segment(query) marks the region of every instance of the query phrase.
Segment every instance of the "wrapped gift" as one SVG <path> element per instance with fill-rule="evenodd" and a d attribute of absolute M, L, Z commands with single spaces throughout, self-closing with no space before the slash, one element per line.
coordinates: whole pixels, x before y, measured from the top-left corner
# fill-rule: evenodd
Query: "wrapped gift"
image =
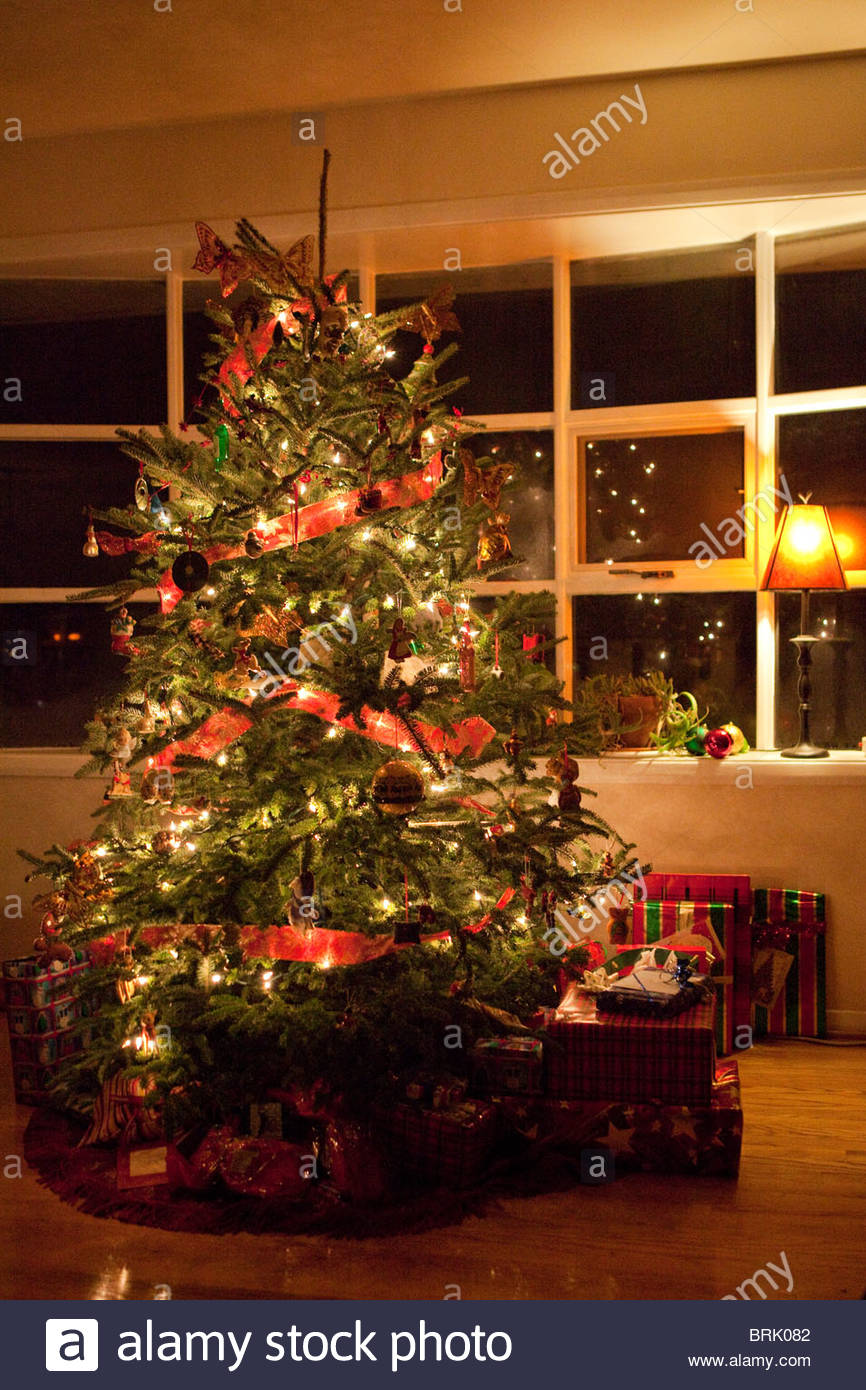
<path fill-rule="evenodd" d="M 80 949 L 74 951 L 72 959 L 68 962 L 54 962 L 48 971 L 38 964 L 34 956 L 3 961 L 4 995 L 7 1008 L 27 1007 L 37 1010 L 46 1008 L 60 999 L 72 997 L 77 979 L 89 967 L 85 953 Z"/>
<path fill-rule="evenodd" d="M 404 1169 L 425 1181 L 439 1185 L 461 1186 L 475 1181 L 482 1171 L 496 1135 L 496 1114 L 492 1105 L 466 1098 L 460 1104 L 437 1110 L 401 1102 L 377 1113 L 380 1126 L 387 1138 L 389 1148 Z"/>
<path fill-rule="evenodd" d="M 781 1036 L 826 1037 L 826 939 L 824 922 L 802 923 L 788 921 L 781 923 L 756 923 L 753 928 L 753 974 L 754 1032 L 756 1036 Z"/>
<path fill-rule="evenodd" d="M 712 1082 L 708 1102 L 703 1105 L 576 1101 L 544 1099 L 534 1105 L 532 1117 L 506 1115 L 524 1136 L 576 1156 L 587 1147 L 607 1149 L 613 1154 L 616 1172 L 635 1168 L 645 1171 L 736 1177 L 739 1169 L 743 1121 L 737 1064 L 730 1061 L 721 1064 Z M 526 1128 L 529 1117 L 533 1127 Z"/>
<path fill-rule="evenodd" d="M 656 928 L 656 917 L 661 937 L 691 929 L 698 935 L 712 930 L 721 949 L 711 972 L 717 988 L 716 1043 L 719 1056 L 734 1050 L 742 1029 L 748 1029 L 751 1023 L 751 949 L 750 930 L 752 897 L 749 877 L 744 875 L 650 874 L 645 875 L 646 900 L 634 902 L 634 941 L 661 939 L 651 934 Z M 671 915 L 668 903 L 679 905 L 679 911 Z M 665 902 L 664 913 L 655 907 L 656 902 Z M 718 912 L 722 905 L 728 905 L 727 913 Z"/>
<path fill-rule="evenodd" d="M 523 1037 L 499 1037 L 477 1041 L 472 1051 L 471 1060 L 473 1088 L 481 1092 L 541 1093 L 543 1086 L 543 1045 L 540 1039 Z"/>
<path fill-rule="evenodd" d="M 757 923 L 795 923 L 805 926 L 824 926 L 826 902 L 824 893 L 806 892 L 798 890 L 757 888 L 754 892 L 753 911 L 753 920 Z"/>
<path fill-rule="evenodd" d="M 234 1137 L 226 1143 L 218 1171 L 224 1183 L 235 1193 L 260 1197 L 298 1198 L 306 1194 L 305 1168 L 313 1154 L 304 1154 L 301 1146 L 274 1138 Z"/>
<path fill-rule="evenodd" d="M 715 1071 L 715 999 L 709 999 L 672 1018 L 637 1017 L 625 1014 L 599 1014 L 594 998 L 576 992 L 564 1000 L 555 1020 L 546 1029 L 545 1061 L 547 1094 L 562 1099 L 709 1105 Z"/>

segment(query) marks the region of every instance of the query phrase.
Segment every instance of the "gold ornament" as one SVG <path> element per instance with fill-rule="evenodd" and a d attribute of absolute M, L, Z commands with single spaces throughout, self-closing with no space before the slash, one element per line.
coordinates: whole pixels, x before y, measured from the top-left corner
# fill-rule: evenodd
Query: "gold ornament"
<path fill-rule="evenodd" d="M 423 780 L 416 768 L 404 760 L 394 759 L 381 766 L 374 775 L 371 786 L 371 798 L 380 809 L 389 814 L 396 815 L 405 815 L 413 811 L 425 797 Z"/>
<path fill-rule="evenodd" d="M 479 529 L 479 537 L 477 553 L 477 567 L 480 571 L 483 565 L 493 563 L 500 563 L 511 558 L 513 552 L 506 528 L 510 520 L 510 513 L 496 512 L 493 517 L 485 520 Z"/>
<path fill-rule="evenodd" d="M 337 352 L 349 322 L 348 308 L 344 305 L 328 304 L 321 310 L 318 337 L 318 348 L 328 356 L 332 356 Z"/>

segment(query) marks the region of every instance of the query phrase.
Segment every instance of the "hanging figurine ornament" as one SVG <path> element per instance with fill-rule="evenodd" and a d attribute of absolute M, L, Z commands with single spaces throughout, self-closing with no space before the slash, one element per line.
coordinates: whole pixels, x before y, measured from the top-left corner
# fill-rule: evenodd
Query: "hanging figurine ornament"
<path fill-rule="evenodd" d="M 259 559 L 263 553 L 263 547 L 261 539 L 256 530 L 252 529 L 247 534 L 244 543 L 245 554 L 252 559 Z"/>
<path fill-rule="evenodd" d="M 510 761 L 516 762 L 521 751 L 524 745 L 524 740 L 518 736 L 517 728 L 512 728 L 509 738 L 504 741 L 503 746 L 504 751 Z"/>
<path fill-rule="evenodd" d="M 133 651 L 130 644 L 135 627 L 135 622 L 129 615 L 128 609 L 124 605 L 112 620 L 110 625 L 111 641 L 111 653 L 127 656 Z"/>
<path fill-rule="evenodd" d="M 509 560 L 513 554 L 506 528 L 510 520 L 510 514 L 497 511 L 491 518 L 487 518 L 481 523 L 477 550 L 477 568 L 479 572 L 485 564 L 498 564 Z"/>
<path fill-rule="evenodd" d="M 105 800 L 125 799 L 134 796 L 129 772 L 121 766 L 120 761 L 115 760 L 113 766 L 113 778 L 111 787 L 106 790 Z"/>
<path fill-rule="evenodd" d="M 187 595 L 196 592 L 206 585 L 209 573 L 209 564 L 201 553 L 192 549 L 192 531 L 187 531 L 188 549 L 176 558 L 171 567 L 172 578 L 177 588 Z"/>
<path fill-rule="evenodd" d="M 313 873 L 303 869 L 290 885 L 291 896 L 284 909 L 290 926 L 301 928 L 312 928 L 319 919 L 320 914 L 315 904 L 315 881 Z"/>
<path fill-rule="evenodd" d="M 561 782 L 561 787 L 558 795 L 557 802 L 560 813 L 565 815 L 574 814 L 579 814 L 581 807 L 581 794 L 574 784 L 579 772 L 579 764 L 570 762 L 566 748 L 564 746 Z"/>
<path fill-rule="evenodd" d="M 88 522 L 85 542 L 82 549 L 83 555 L 88 558 L 97 558 L 99 555 L 99 547 L 91 515 L 90 514 Z"/>
<path fill-rule="evenodd" d="M 317 342 L 317 346 L 321 352 L 330 357 L 335 356 L 341 343 L 349 323 L 348 307 L 344 304 L 334 304 L 326 303 L 320 312 Z"/>
<path fill-rule="evenodd" d="M 415 767 L 402 759 L 394 759 L 382 765 L 373 776 L 371 787 L 371 799 L 381 810 L 391 815 L 406 815 L 415 810 L 425 796 L 423 779 Z"/>
<path fill-rule="evenodd" d="M 468 617 L 461 627 L 458 644 L 460 689 L 467 693 L 472 693 L 476 690 L 475 673 L 475 650 Z"/>
<path fill-rule="evenodd" d="M 415 633 L 407 627 L 402 617 L 397 617 L 392 627 L 392 638 L 387 655 L 390 660 L 396 662 L 401 662 L 412 656 L 418 655 L 418 644 Z"/>
<path fill-rule="evenodd" d="M 150 493 L 148 485 L 144 475 L 144 467 L 143 463 L 139 465 L 139 475 L 136 481 L 134 492 L 134 498 L 136 507 L 143 512 L 148 509 L 150 502 Z"/>

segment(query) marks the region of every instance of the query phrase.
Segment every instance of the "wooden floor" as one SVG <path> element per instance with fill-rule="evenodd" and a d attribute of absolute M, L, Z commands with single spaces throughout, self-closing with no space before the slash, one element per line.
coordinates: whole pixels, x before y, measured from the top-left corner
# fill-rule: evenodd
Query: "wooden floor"
<path fill-rule="evenodd" d="M 858 1299 L 866 1290 L 866 1047 L 843 1048 L 796 1042 L 761 1043 L 740 1060 L 745 1116 L 744 1154 L 739 1182 L 630 1174 L 605 1187 L 579 1187 L 563 1194 L 503 1202 L 497 1213 L 422 1235 L 358 1242 L 325 1238 L 178 1235 L 80 1215 L 38 1184 L 32 1175 L 3 1179 L 0 1188 L 0 1295 L 7 1298 L 150 1299 L 159 1285 L 170 1285 L 172 1298 L 433 1298 L 461 1295 L 463 1299 L 564 1299 L 721 1298 L 770 1262 L 791 1268 L 793 1291 L 787 1294 L 784 1282 L 773 1298 Z M 4 1028 L 0 1157 L 17 1153 L 30 1111 L 11 1102 L 8 1054 Z"/>

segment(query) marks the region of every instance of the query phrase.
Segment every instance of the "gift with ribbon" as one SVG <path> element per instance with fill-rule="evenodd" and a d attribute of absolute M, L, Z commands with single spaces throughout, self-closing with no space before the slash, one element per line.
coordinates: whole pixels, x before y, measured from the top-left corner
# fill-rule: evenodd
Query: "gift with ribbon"
<path fill-rule="evenodd" d="M 752 998 L 754 1006 L 754 1030 L 756 1036 L 826 1037 L 826 904 L 824 894 L 790 889 L 756 889 L 754 896 L 754 920 L 752 928 Z"/>

